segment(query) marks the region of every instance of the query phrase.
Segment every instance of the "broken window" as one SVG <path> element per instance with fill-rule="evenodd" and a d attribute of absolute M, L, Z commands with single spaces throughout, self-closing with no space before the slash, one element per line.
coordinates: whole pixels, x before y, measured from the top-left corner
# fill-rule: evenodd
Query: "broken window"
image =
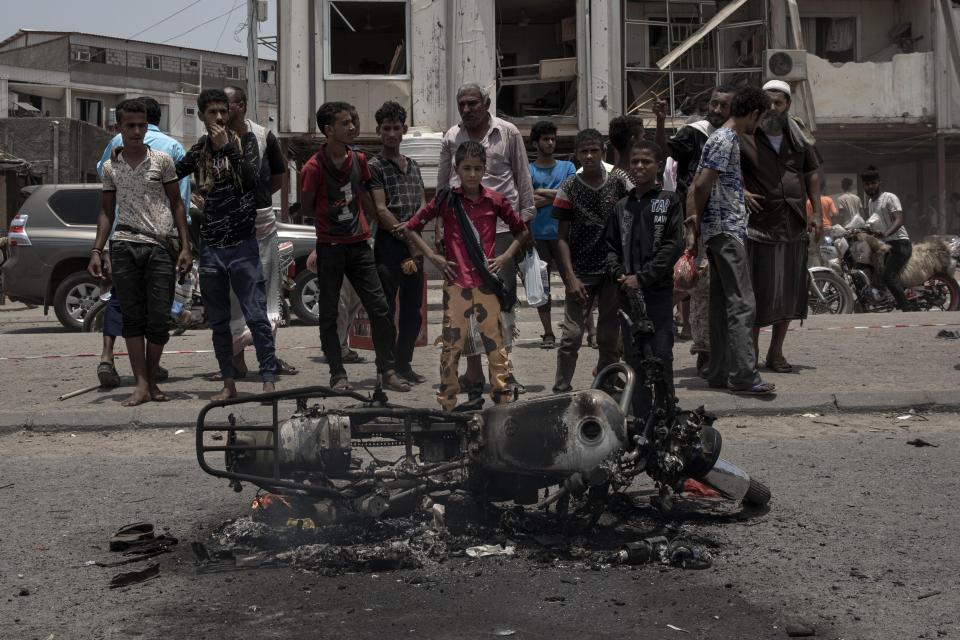
<path fill-rule="evenodd" d="M 657 68 L 657 62 L 690 38 L 718 14 L 718 2 L 701 0 L 623 0 L 624 25 L 623 30 L 625 112 L 650 118 L 654 101 L 659 98 L 668 102 L 668 114 L 680 120 L 704 114 L 713 88 L 721 84 L 758 84 L 762 74 L 763 52 L 766 46 L 767 4 L 765 0 L 748 0 L 714 29 L 704 34 L 664 70 Z"/>
<path fill-rule="evenodd" d="M 804 47 L 807 51 L 831 62 L 840 63 L 858 61 L 857 40 L 857 21 L 856 17 L 838 18 L 814 17 L 805 17 L 801 19 L 802 34 L 804 41 Z"/>
<path fill-rule="evenodd" d="M 334 76 L 402 76 L 408 74 L 408 57 L 407 36 L 409 29 L 408 2 L 393 0 L 327 0 L 325 22 L 327 32 L 327 74 Z"/>
<path fill-rule="evenodd" d="M 525 126 L 543 118 L 552 120 L 557 124 L 577 125 L 577 0 L 554 0 L 548 3 L 536 0 L 496 0 L 497 37 L 497 114 Z"/>

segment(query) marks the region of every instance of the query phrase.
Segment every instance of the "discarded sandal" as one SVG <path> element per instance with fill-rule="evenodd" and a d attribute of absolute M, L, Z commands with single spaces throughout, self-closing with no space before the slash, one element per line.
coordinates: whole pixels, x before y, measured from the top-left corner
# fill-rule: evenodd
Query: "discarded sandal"
<path fill-rule="evenodd" d="M 120 528 L 109 540 L 109 547 L 111 551 L 123 551 L 128 549 L 132 544 L 150 540 L 155 537 L 155 529 L 154 525 L 150 523 L 141 522 L 126 525 Z"/>
<path fill-rule="evenodd" d="M 115 388 L 121 385 L 121 379 L 113 363 L 109 362 L 101 362 L 97 368 L 97 375 L 101 387 L 106 388 Z"/>

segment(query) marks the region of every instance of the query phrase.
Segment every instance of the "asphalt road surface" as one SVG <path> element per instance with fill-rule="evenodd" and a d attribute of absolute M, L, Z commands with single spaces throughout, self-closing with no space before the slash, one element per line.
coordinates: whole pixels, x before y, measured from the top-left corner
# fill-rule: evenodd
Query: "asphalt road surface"
<path fill-rule="evenodd" d="M 534 544 L 523 544 L 515 558 L 453 558 L 422 569 L 327 576 L 286 567 L 202 573 L 196 565 L 189 542 L 211 543 L 211 533 L 228 520 L 251 514 L 252 487 L 237 495 L 221 480 L 204 475 L 195 463 L 193 432 L 141 427 L 119 431 L 19 432 L 0 436 L 0 491 L 4 512 L 0 525 L 0 638 L 93 638 L 493 638 L 510 633 L 517 638 L 784 638 L 786 623 L 812 624 L 821 638 L 935 638 L 960 636 L 960 546 L 956 545 L 957 513 L 949 506 L 960 488 L 955 472 L 960 422 L 956 414 L 932 413 L 901 420 L 895 414 L 830 414 L 820 416 L 731 417 L 721 420 L 726 456 L 768 482 L 774 495 L 768 513 L 744 515 L 732 504 L 708 507 L 681 500 L 682 518 L 664 521 L 641 500 L 651 487 L 641 483 L 631 489 L 640 496 L 635 524 L 648 535 L 671 523 L 711 549 L 715 565 L 701 572 L 654 565 L 630 567 L 540 557 Z M 118 568 L 89 567 L 89 561 L 114 561 L 106 540 L 120 525 L 140 521 L 153 522 L 181 540 L 173 552 L 159 557 L 159 578 L 113 591 L 107 588 L 113 573 L 141 568 L 145 562 Z M 918 448 L 905 443 L 918 437 L 938 446 Z"/>
<path fill-rule="evenodd" d="M 713 567 L 699 572 L 660 565 L 623 566 L 544 551 L 535 541 L 519 540 L 516 557 L 466 558 L 460 552 L 417 569 L 326 575 L 287 566 L 205 571 L 196 564 L 191 542 L 213 546 L 213 534 L 229 521 L 251 515 L 252 486 L 238 494 L 197 467 L 192 426 L 205 399 L 217 388 L 200 377 L 214 368 L 208 333 L 199 331 L 171 341 L 164 363 L 171 369 L 170 402 L 129 409 L 118 406 L 129 390 L 95 391 L 58 403 L 55 396 L 93 383 L 100 337 L 67 333 L 37 311 L 10 304 L 0 308 L 0 371 L 5 375 L 0 405 L 0 638 L 383 638 L 785 638 L 788 623 L 812 625 L 820 638 L 960 638 L 960 547 L 956 543 L 958 519 L 950 504 L 958 489 L 955 452 L 960 444 L 958 342 L 934 337 L 941 328 L 957 329 L 960 314 L 899 314 L 813 318 L 788 337 L 787 352 L 799 373 L 765 375 L 779 384 L 779 397 L 763 403 L 705 389 L 691 372 L 692 359 L 681 342 L 676 349 L 678 392 L 683 407 L 704 404 L 720 413 L 725 456 L 768 483 L 774 495 L 768 513 L 742 513 L 737 505 L 681 499 L 679 515 L 666 519 L 646 504 L 652 486 L 641 482 L 630 489 L 637 507 L 626 519 L 604 524 L 583 543 L 617 545 L 668 530 L 682 533 L 713 553 Z M 118 527 L 136 521 L 152 522 L 180 540 L 173 552 L 157 557 L 159 577 L 133 586 L 109 590 L 112 575 L 145 567 L 148 562 L 107 569 L 90 563 L 116 561 L 106 542 Z M 539 328 L 531 309 L 521 312 L 521 341 L 514 356 L 521 379 L 534 395 L 549 391 L 556 353 L 535 348 Z M 282 357 L 301 368 L 301 375 L 281 380 L 281 388 L 326 383 L 315 327 L 294 327 L 281 332 Z M 430 384 L 391 401 L 433 407 Z M 584 348 L 575 384 L 587 386 L 597 352 Z M 373 387 L 373 366 L 351 365 L 351 376 L 362 390 Z M 428 375 L 436 369 L 436 351 L 419 348 L 414 365 Z M 504 534 L 485 529 L 479 541 L 502 542 Z M 938 446 L 916 447 L 906 443 L 918 438 Z M 254 392 L 258 383 L 249 380 L 240 390 Z M 128 364 L 117 361 L 129 384 Z"/>

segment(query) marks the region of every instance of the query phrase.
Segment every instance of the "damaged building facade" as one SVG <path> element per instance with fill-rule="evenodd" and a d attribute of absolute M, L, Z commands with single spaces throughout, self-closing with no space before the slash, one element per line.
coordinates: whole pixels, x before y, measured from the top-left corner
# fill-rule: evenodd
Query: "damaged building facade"
<path fill-rule="evenodd" d="M 937 213 L 930 226 L 948 232 L 960 232 L 960 159 L 957 155 L 960 127 L 960 90 L 951 50 L 960 16 L 949 0 L 411 0 L 278 0 L 279 80 L 279 131 L 288 137 L 317 137 L 313 113 L 324 100 L 345 100 L 357 106 L 361 121 L 361 141 L 374 141 L 374 110 L 391 98 L 408 107 L 411 126 L 422 132 L 440 133 L 458 121 L 454 92 L 465 81 L 488 86 L 497 114 L 514 122 L 525 134 L 538 119 L 554 120 L 563 138 L 586 126 L 605 130 L 610 119 L 625 113 L 640 115 L 652 127 L 652 103 L 659 96 L 669 101 L 669 126 L 677 127 L 703 110 L 713 85 L 759 83 L 772 78 L 787 79 L 799 89 L 794 111 L 811 121 L 825 165 L 828 194 L 840 192 L 840 180 L 873 163 L 881 169 L 886 187 L 900 195 L 909 216 Z M 791 4 L 800 20 L 791 20 Z"/>

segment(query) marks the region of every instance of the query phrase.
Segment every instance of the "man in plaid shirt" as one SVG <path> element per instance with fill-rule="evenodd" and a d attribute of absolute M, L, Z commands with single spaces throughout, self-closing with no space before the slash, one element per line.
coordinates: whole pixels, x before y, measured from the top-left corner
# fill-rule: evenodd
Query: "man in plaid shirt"
<path fill-rule="evenodd" d="M 388 101 L 376 112 L 377 130 L 383 145 L 381 153 L 371 159 L 369 165 L 371 176 L 370 188 L 380 225 L 375 240 L 375 256 L 379 274 L 390 310 L 390 318 L 397 318 L 397 336 L 394 353 L 397 374 L 412 384 L 424 383 L 426 378 L 412 369 L 411 362 L 416 342 L 420 332 L 424 282 L 422 256 L 413 253 L 405 240 L 400 226 L 411 218 L 425 202 L 423 182 L 419 167 L 414 160 L 400 153 L 400 143 L 407 130 L 405 109 L 395 101 Z M 399 298 L 399 315 L 397 310 Z"/>

